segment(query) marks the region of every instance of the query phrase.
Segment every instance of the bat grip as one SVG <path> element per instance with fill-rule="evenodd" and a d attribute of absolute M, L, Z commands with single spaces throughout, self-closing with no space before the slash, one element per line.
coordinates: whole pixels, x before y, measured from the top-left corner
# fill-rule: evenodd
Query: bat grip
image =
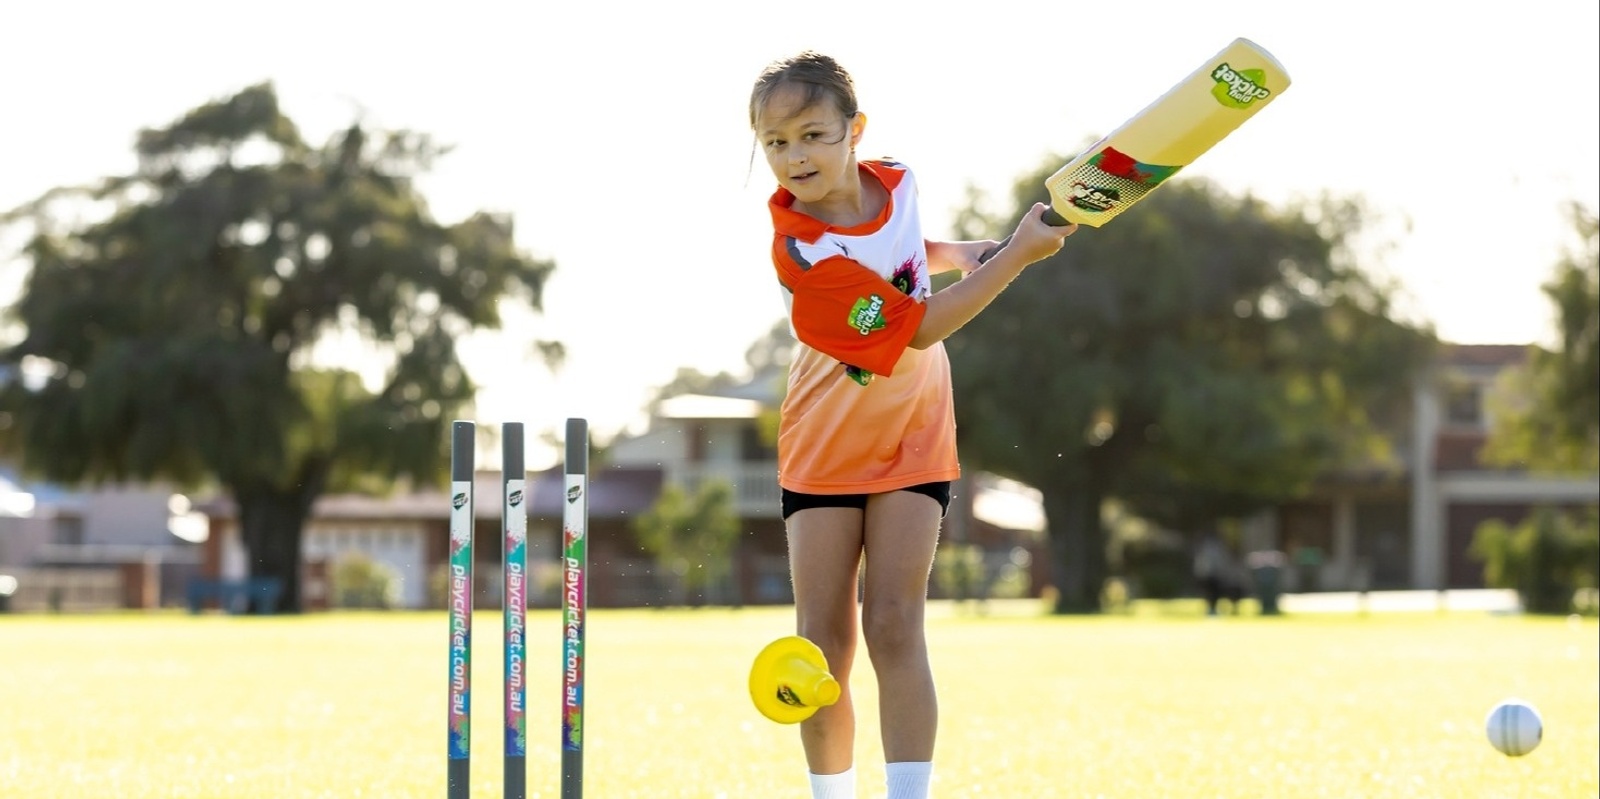
<path fill-rule="evenodd" d="M 1061 227 L 1071 224 L 1069 220 L 1054 211 L 1053 207 L 1047 206 L 1041 216 L 1042 221 L 1053 227 Z M 1011 242 L 1012 236 L 1008 236 L 1002 241 L 979 256 L 979 264 L 985 263 Z"/>

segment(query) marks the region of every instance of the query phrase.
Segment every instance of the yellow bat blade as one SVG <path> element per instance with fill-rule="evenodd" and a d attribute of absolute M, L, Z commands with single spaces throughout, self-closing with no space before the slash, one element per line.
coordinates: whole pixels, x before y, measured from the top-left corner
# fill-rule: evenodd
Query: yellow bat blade
<path fill-rule="evenodd" d="M 1290 77 L 1275 57 L 1248 39 L 1238 38 L 1163 95 L 1046 180 L 1054 211 L 1068 222 L 1099 227 L 1133 205 L 1182 168 L 1191 163 L 1282 94 L 1290 84 Z"/>

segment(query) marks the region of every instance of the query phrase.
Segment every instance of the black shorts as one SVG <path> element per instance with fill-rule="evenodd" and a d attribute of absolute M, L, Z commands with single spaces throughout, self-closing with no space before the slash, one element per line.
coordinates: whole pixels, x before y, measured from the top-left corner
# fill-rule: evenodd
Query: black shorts
<path fill-rule="evenodd" d="M 822 507 L 839 507 L 860 509 L 865 510 L 868 494 L 834 494 L 828 495 L 803 493 L 782 489 L 781 494 L 782 517 L 786 519 L 799 510 Z M 940 481 L 906 487 L 898 490 L 911 492 L 928 496 L 939 502 L 941 509 L 941 517 L 948 509 L 950 498 L 950 481 Z"/>

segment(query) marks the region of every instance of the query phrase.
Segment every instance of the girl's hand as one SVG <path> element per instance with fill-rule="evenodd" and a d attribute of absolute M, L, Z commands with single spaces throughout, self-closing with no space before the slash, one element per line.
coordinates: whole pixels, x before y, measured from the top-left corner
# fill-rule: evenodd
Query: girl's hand
<path fill-rule="evenodd" d="M 1062 248 L 1065 238 L 1076 232 L 1078 225 L 1074 224 L 1058 227 L 1050 225 L 1042 220 L 1042 216 L 1047 207 L 1044 203 L 1036 203 L 1031 210 L 1020 220 L 1015 232 L 1006 240 L 1005 249 L 1013 252 L 1025 264 L 1031 264 L 1056 254 Z"/>

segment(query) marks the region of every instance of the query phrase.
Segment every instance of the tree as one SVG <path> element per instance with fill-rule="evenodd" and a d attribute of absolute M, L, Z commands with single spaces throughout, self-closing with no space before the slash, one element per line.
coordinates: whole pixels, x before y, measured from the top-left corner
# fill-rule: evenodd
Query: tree
<path fill-rule="evenodd" d="M 359 552 L 348 552 L 337 558 L 331 574 L 333 607 L 348 609 L 388 609 L 394 606 L 400 585 L 392 568 Z"/>
<path fill-rule="evenodd" d="M 787 375 L 788 369 L 792 361 L 797 341 L 792 332 L 788 317 L 781 317 L 765 333 L 748 347 L 745 354 L 746 365 L 753 379 L 762 379 L 768 377 L 775 377 L 780 381 L 779 388 Z"/>
<path fill-rule="evenodd" d="M 384 490 L 406 481 L 430 485 L 443 478 L 447 422 L 472 401 L 476 388 L 457 357 L 456 339 L 474 329 L 498 326 L 502 299 L 540 307 L 542 286 L 554 266 L 518 252 L 510 218 L 482 212 L 451 226 L 434 221 L 413 182 L 447 151 L 423 134 L 350 125 L 321 147 L 309 146 L 281 109 L 270 83 L 198 107 L 170 125 L 138 134 L 136 170 L 93 187 L 57 190 L 0 218 L 0 223 L 32 228 L 24 253 L 33 266 L 10 315 L 20 338 L 0 353 L 10 378 L 0 389 L 0 447 L 36 476 L 72 484 L 151 479 L 220 487 L 234 501 L 252 575 L 282 580 L 282 611 L 298 610 L 301 530 L 314 499 L 328 490 Z M 382 384 L 370 389 L 354 371 L 328 364 L 318 348 L 351 338 L 389 355 Z M 557 356 L 560 346 L 542 343 L 539 354 Z"/>
<path fill-rule="evenodd" d="M 684 589 L 700 603 L 704 601 L 706 590 L 725 577 L 731 569 L 731 556 L 740 532 L 739 520 L 734 508 L 733 489 L 726 481 L 710 480 L 700 484 L 692 494 L 677 485 L 666 485 L 654 505 L 634 520 L 633 526 L 641 546 L 669 573 L 677 576 Z"/>
<path fill-rule="evenodd" d="M 1595 589 L 1600 572 L 1600 513 L 1594 506 L 1584 509 L 1561 509 L 1544 506 L 1535 508 L 1528 518 L 1513 527 L 1501 519 L 1489 519 L 1476 529 L 1469 553 L 1484 564 L 1485 581 L 1490 587 L 1516 589 L 1526 610 L 1533 613 L 1564 614 L 1572 611 L 1578 590 Z"/>
<path fill-rule="evenodd" d="M 758 420 L 763 442 L 772 447 L 776 448 L 781 422 L 780 407 L 782 399 L 786 394 L 789 371 L 797 344 L 788 318 L 784 317 L 775 322 L 765 335 L 750 345 L 746 352 L 746 362 L 750 370 L 752 382 L 759 385 L 764 382 L 772 388 L 772 394 L 776 399 L 775 403 L 763 409 Z"/>
<path fill-rule="evenodd" d="M 1185 179 L 1164 187 L 1110 226 L 1080 231 L 1055 257 L 1034 266 L 984 312 L 946 342 L 953 364 L 960 441 L 968 464 L 1031 484 L 1044 494 L 1058 612 L 1095 612 L 1107 569 L 1101 506 L 1113 496 L 1138 515 L 1183 530 L 1256 509 L 1301 492 L 1316 475 L 1353 457 L 1384 458 L 1374 413 L 1402 406 L 1407 374 L 1425 359 L 1432 335 L 1395 320 L 1387 289 L 1357 269 L 1351 247 L 1366 213 L 1355 201 L 1327 198 L 1282 209 L 1220 191 L 1203 180 Z M 957 236 L 998 238 L 1036 200 L 1052 165 L 1017 182 L 1014 213 L 1005 225 L 969 208 Z"/>
<path fill-rule="evenodd" d="M 1567 207 L 1576 243 L 1562 254 L 1543 290 L 1553 303 L 1559 341 L 1552 351 L 1533 345 L 1527 366 L 1508 370 L 1490 399 L 1492 427 L 1483 457 L 1489 463 L 1541 472 L 1592 474 L 1600 470 L 1600 219 L 1575 201 Z M 1530 612 L 1565 613 L 1572 607 L 1575 591 L 1596 587 L 1596 554 L 1600 549 L 1600 514 L 1591 503 L 1586 507 L 1537 506 L 1530 517 L 1513 527 L 1499 520 L 1489 520 L 1476 529 L 1471 553 L 1485 564 L 1485 580 L 1491 586 L 1516 588 Z"/>
<path fill-rule="evenodd" d="M 750 344 L 745 353 L 746 371 L 743 379 L 726 371 L 711 375 L 689 367 L 680 367 L 672 380 L 657 388 L 647 408 L 651 414 L 656 413 L 664 400 L 676 396 L 691 394 L 730 395 L 748 386 L 754 387 L 765 396 L 765 388 L 771 388 L 771 396 L 780 399 L 786 391 L 788 371 L 796 343 L 786 316 L 777 321 L 759 338 Z M 764 408 L 757 421 L 764 441 L 775 447 L 780 423 L 778 408 L 775 404 Z"/>
<path fill-rule="evenodd" d="M 692 367 L 680 366 L 670 381 L 657 387 L 654 395 L 646 409 L 652 413 L 659 411 L 662 402 L 672 397 L 695 394 L 715 394 L 738 385 L 740 381 L 733 375 L 724 371 L 713 375 L 704 373 Z"/>
<path fill-rule="evenodd" d="M 1508 371 L 1502 390 L 1493 395 L 1493 427 L 1484 455 L 1488 462 L 1542 471 L 1592 473 L 1600 470 L 1600 219 L 1577 202 L 1567 207 L 1577 245 L 1564 252 L 1543 290 L 1554 306 L 1559 341 L 1552 351 L 1533 345 L 1528 367 Z"/>
<path fill-rule="evenodd" d="M 670 381 L 656 388 L 649 407 L 654 411 L 664 399 L 687 394 L 716 394 L 728 392 L 746 385 L 766 380 L 782 381 L 786 376 L 796 342 L 790 330 L 788 319 L 779 320 L 765 333 L 747 347 L 745 354 L 746 369 L 742 377 L 726 371 L 708 374 L 691 367 L 680 367 Z M 777 387 L 783 388 L 780 381 Z"/>

